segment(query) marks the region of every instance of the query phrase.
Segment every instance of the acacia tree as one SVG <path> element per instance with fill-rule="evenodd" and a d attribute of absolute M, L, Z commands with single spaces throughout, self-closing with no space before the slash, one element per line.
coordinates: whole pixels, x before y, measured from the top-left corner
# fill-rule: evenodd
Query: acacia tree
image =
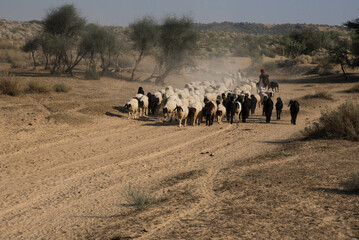
<path fill-rule="evenodd" d="M 33 61 L 33 65 L 34 65 L 33 69 L 36 69 L 37 62 L 36 61 L 35 54 L 38 50 L 40 46 L 40 42 L 38 37 L 35 37 L 35 38 L 28 40 L 22 48 L 23 51 L 31 54 Z"/>
<path fill-rule="evenodd" d="M 132 40 L 133 44 L 132 48 L 134 52 L 135 64 L 131 74 L 131 80 L 133 80 L 135 72 L 140 62 L 145 56 L 146 52 L 150 50 L 154 43 L 157 35 L 158 25 L 154 19 L 150 17 L 144 17 L 141 19 L 136 21 L 129 26 L 131 31 L 130 36 L 131 41 Z"/>
<path fill-rule="evenodd" d="M 158 44 L 158 54 L 156 58 L 157 63 L 157 67 L 160 73 L 156 80 L 156 84 L 164 84 L 165 79 L 171 72 L 175 70 L 179 70 L 186 66 L 193 65 L 193 59 L 192 57 L 197 49 L 197 45 L 198 35 L 194 27 L 193 20 L 187 17 L 178 18 L 176 17 L 166 17 L 163 23 L 160 27 L 160 34 Z"/>
<path fill-rule="evenodd" d="M 351 35 L 352 44 L 351 45 L 351 52 L 353 56 L 353 58 L 351 62 L 351 67 L 355 68 L 359 67 L 359 18 L 356 19 L 351 21 L 347 21 L 344 25 L 355 32 Z"/>
<path fill-rule="evenodd" d="M 86 52 L 82 51 L 83 49 L 78 47 L 83 30 L 86 22 L 84 18 L 80 17 L 74 5 L 70 4 L 65 4 L 65 5 L 50 10 L 47 14 L 43 21 L 44 29 L 44 33 L 49 37 L 48 42 L 49 46 L 48 47 L 49 54 L 53 55 L 54 57 L 52 64 L 52 73 L 59 71 L 65 72 L 71 74 L 73 69 L 82 59 L 85 56 Z"/>

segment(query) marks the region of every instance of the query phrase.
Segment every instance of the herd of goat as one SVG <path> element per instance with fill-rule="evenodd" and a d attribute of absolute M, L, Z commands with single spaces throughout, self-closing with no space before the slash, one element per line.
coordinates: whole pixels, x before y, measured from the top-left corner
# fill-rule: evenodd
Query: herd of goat
<path fill-rule="evenodd" d="M 255 113 L 255 111 L 258 107 L 262 107 L 262 113 L 266 118 L 268 124 L 271 120 L 272 113 L 275 106 L 277 120 L 279 120 L 283 107 L 283 102 L 279 96 L 275 105 L 272 100 L 274 96 L 274 91 L 279 91 L 279 85 L 275 82 L 271 82 L 267 89 L 257 89 L 257 83 L 247 80 L 245 82 L 241 81 L 242 85 L 231 90 L 238 79 L 232 78 L 224 78 L 222 83 L 214 83 L 213 81 L 203 82 L 194 82 L 186 84 L 184 89 L 173 89 L 170 85 L 153 94 L 149 92 L 145 95 L 143 88 L 139 87 L 138 92 L 135 97 L 126 103 L 125 108 L 128 112 L 128 118 L 135 119 L 138 113 L 140 117 L 146 115 L 159 113 L 161 108 L 164 115 L 164 120 L 172 121 L 177 118 L 180 128 L 183 122 L 184 126 L 189 125 L 200 125 L 204 117 L 207 126 L 211 126 L 216 118 L 217 123 L 222 123 L 222 119 L 225 115 L 228 123 L 232 123 L 241 119 L 244 123 L 250 115 Z M 289 104 L 291 116 L 291 123 L 295 125 L 298 112 L 299 112 L 299 103 L 295 100 L 291 100 Z M 271 91 L 269 89 L 274 86 Z"/>

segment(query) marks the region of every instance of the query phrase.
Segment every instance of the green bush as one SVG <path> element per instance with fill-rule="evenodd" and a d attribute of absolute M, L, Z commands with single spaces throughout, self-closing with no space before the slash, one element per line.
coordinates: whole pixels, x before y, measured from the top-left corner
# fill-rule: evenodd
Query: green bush
<path fill-rule="evenodd" d="M 29 81 L 26 88 L 25 87 L 25 92 L 28 93 L 48 93 L 50 90 L 48 86 L 43 83 L 42 83 L 38 81 L 33 80 Z"/>
<path fill-rule="evenodd" d="M 56 92 L 69 92 L 71 89 L 72 88 L 68 86 L 63 83 L 59 83 L 61 84 L 56 84 L 53 86 L 53 90 Z"/>
<path fill-rule="evenodd" d="M 348 101 L 341 105 L 335 110 L 328 110 L 324 111 L 319 119 L 319 122 L 315 122 L 312 126 L 305 128 L 304 132 L 303 132 L 306 137 L 315 139 L 319 138 L 334 139 L 344 139 L 352 141 L 359 141 L 359 103 L 351 101 Z"/>
<path fill-rule="evenodd" d="M 19 95 L 22 91 L 20 84 L 18 79 L 12 75 L 7 73 L 1 73 L 0 76 L 0 93 L 12 96 L 15 96 Z"/>

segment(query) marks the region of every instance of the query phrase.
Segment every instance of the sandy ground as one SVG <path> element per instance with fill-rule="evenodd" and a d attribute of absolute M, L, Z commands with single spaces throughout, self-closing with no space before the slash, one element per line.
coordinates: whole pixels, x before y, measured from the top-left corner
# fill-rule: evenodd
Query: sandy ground
<path fill-rule="evenodd" d="M 347 141 L 297 141 L 301 131 L 320 115 L 320 111 L 328 107 L 335 107 L 349 98 L 359 100 L 359 95 L 342 92 L 354 84 L 294 80 L 280 85 L 281 92 L 276 94 L 288 103 L 289 99 L 297 99 L 302 103 L 297 125 L 291 125 L 288 107 L 284 108 L 282 120 L 274 120 L 268 125 L 259 110 L 249 118 L 248 123 L 220 124 L 215 123 L 212 127 L 200 126 L 179 128 L 176 124 L 163 123 L 161 116 L 147 117 L 129 121 L 122 107 L 128 99 L 134 95 L 140 85 L 147 91 L 156 91 L 159 87 L 148 83 L 130 82 L 109 78 L 93 81 L 74 78 L 50 77 L 44 73 L 43 77 L 36 74 L 38 80 L 51 84 L 64 82 L 73 88 L 69 93 L 29 94 L 18 97 L 0 96 L 0 133 L 1 137 L 0 154 L 0 239 L 233 239 L 359 239 L 359 195 L 341 190 L 339 183 L 347 178 L 350 174 L 359 170 L 359 144 Z M 123 194 L 125 188 L 130 185 L 138 187 L 152 193 L 160 201 L 139 212 L 125 201 Z M 334 100 L 303 100 L 301 96 L 325 89 L 334 95 Z M 169 84 L 182 88 L 185 81 L 200 79 L 201 75 L 182 75 L 169 78 Z M 33 78 L 32 73 L 22 74 L 24 81 Z"/>

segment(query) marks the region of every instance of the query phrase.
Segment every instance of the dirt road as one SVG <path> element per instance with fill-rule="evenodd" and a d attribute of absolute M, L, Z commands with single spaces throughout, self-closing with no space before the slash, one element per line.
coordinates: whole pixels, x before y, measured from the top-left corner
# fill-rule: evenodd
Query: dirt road
<path fill-rule="evenodd" d="M 127 115 L 117 110 L 138 86 L 133 83 L 121 82 L 121 87 L 112 79 L 103 79 L 101 84 L 107 87 L 97 92 L 99 83 L 82 83 L 84 86 L 75 86 L 72 95 L 54 95 L 50 98 L 39 96 L 27 96 L 16 100 L 5 97 L 1 98 L 3 113 L 1 121 L 7 122 L 1 130 L 4 137 L 1 144 L 0 167 L 0 225 L 1 239 L 84 239 L 89 238 L 114 239 L 122 234 L 129 238 L 160 239 L 175 231 L 188 219 L 201 218 L 201 213 L 212 210 L 224 198 L 215 191 L 218 186 L 223 169 L 236 162 L 262 155 L 274 149 L 291 139 L 311 121 L 319 116 L 319 111 L 313 112 L 303 107 L 299 115 L 298 126 L 291 125 L 287 107 L 280 121 L 274 120 L 268 125 L 259 111 L 250 117 L 248 123 L 222 124 L 215 123 L 212 127 L 201 126 L 180 128 L 176 125 L 163 123 L 160 116 L 127 121 Z M 158 207 L 142 213 L 143 222 L 135 221 L 136 212 L 125 201 L 122 195 L 125 187 L 130 184 L 148 190 L 155 195 L 169 200 Z M 262 161 L 240 168 L 243 174 L 249 171 L 278 166 L 298 160 L 298 154 L 284 159 Z M 283 84 L 280 94 L 286 103 L 290 98 L 303 96 L 305 92 L 298 92 L 289 84 Z M 90 92 L 78 94 L 76 88 L 89 88 Z M 126 93 L 119 97 L 116 86 Z M 151 85 L 146 85 L 147 89 L 156 88 Z M 202 231 L 209 230 L 204 225 Z"/>

